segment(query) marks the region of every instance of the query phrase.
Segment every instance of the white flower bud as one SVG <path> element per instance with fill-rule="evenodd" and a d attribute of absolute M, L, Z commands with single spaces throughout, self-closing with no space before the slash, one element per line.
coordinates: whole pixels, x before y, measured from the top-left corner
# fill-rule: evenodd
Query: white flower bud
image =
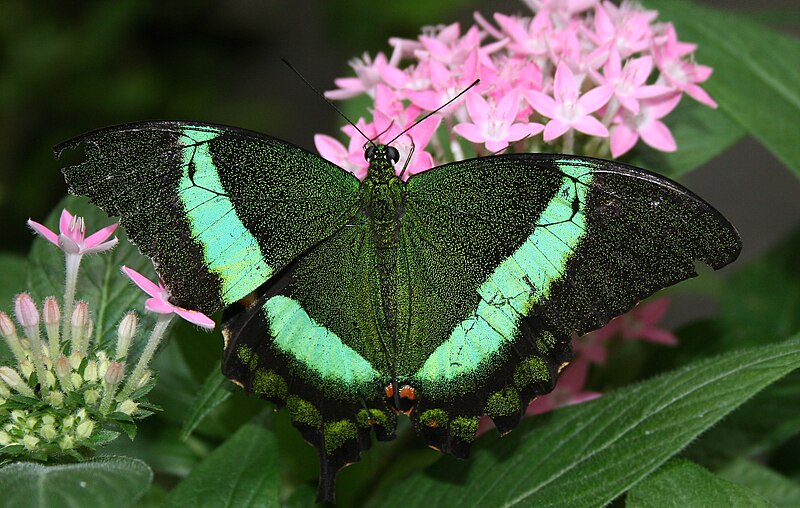
<path fill-rule="evenodd" d="M 30 378 L 34 372 L 35 368 L 33 364 L 30 360 L 26 359 L 19 362 L 18 363 L 19 368 L 21 373 L 26 380 Z"/>
<path fill-rule="evenodd" d="M 33 390 L 24 382 L 17 371 L 10 367 L 2 366 L 0 369 L 0 379 L 15 391 L 23 395 L 31 397 L 35 397 Z"/>
<path fill-rule="evenodd" d="M 117 411 L 131 416 L 138 411 L 138 404 L 129 398 L 118 405 Z"/>
<path fill-rule="evenodd" d="M 59 391 L 52 391 L 48 393 L 48 394 L 46 399 L 51 406 L 55 408 L 61 408 L 64 403 L 64 394 Z"/>
<path fill-rule="evenodd" d="M 100 398 L 100 394 L 96 389 L 90 389 L 84 392 L 84 400 L 87 405 L 92 406 L 96 405 Z"/>
<path fill-rule="evenodd" d="M 12 443 L 13 439 L 8 433 L 4 431 L 0 431 L 0 446 L 6 446 Z"/>
<path fill-rule="evenodd" d="M 75 433 L 76 439 L 80 440 L 84 440 L 88 439 L 91 435 L 93 431 L 95 423 L 90 419 L 86 419 L 77 426 Z"/>
<path fill-rule="evenodd" d="M 67 415 L 62 421 L 61 427 L 66 430 L 72 428 L 72 427 L 75 423 L 75 417 L 72 415 Z"/>
<path fill-rule="evenodd" d="M 117 360 L 124 360 L 127 356 L 130 345 L 136 333 L 137 325 L 137 316 L 133 311 L 129 311 L 125 316 L 120 323 L 118 329 L 118 337 L 116 351 L 115 355 Z"/>
<path fill-rule="evenodd" d="M 83 373 L 83 377 L 86 382 L 93 382 L 97 381 L 98 377 L 98 373 L 97 364 L 95 360 L 89 360 Z"/>
<path fill-rule="evenodd" d="M 70 376 L 70 381 L 74 388 L 80 388 L 83 382 L 82 378 L 77 372 L 73 372 Z"/>
<path fill-rule="evenodd" d="M 50 442 L 54 440 L 58 435 L 57 431 L 53 425 L 44 425 L 40 428 L 39 433 L 46 441 Z"/>
<path fill-rule="evenodd" d="M 72 449 L 74 446 L 74 438 L 68 435 L 65 435 L 59 442 L 59 447 L 64 451 Z"/>
<path fill-rule="evenodd" d="M 30 451 L 34 451 L 41 440 L 34 435 L 28 434 L 23 437 L 22 442 L 25 448 Z"/>
<path fill-rule="evenodd" d="M 84 354 L 79 351 L 74 351 L 69 358 L 70 365 L 73 370 L 78 370 L 84 358 Z"/>

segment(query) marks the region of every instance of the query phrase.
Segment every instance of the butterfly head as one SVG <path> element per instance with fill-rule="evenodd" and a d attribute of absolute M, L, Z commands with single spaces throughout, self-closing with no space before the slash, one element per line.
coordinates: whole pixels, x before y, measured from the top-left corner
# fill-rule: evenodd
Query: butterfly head
<path fill-rule="evenodd" d="M 365 150 L 365 158 L 369 164 L 369 176 L 379 181 L 387 181 L 395 176 L 394 164 L 398 162 L 400 157 L 399 151 L 395 147 L 388 145 L 377 144 L 368 146 Z"/>

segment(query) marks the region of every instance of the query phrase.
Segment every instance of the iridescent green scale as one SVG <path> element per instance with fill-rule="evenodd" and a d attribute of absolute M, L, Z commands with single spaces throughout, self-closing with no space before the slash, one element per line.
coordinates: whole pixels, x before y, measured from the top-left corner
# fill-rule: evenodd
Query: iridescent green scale
<path fill-rule="evenodd" d="M 131 239 L 153 259 L 176 304 L 209 313 L 225 306 L 223 372 L 247 390 L 287 409 L 304 438 L 317 447 L 321 465 L 319 500 L 334 500 L 336 472 L 370 446 L 371 435 L 392 440 L 398 414 L 406 413 L 427 445 L 466 458 L 481 415 L 488 414 L 502 433 L 514 428 L 531 399 L 553 390 L 559 370 L 571 359 L 570 337 L 598 328 L 659 289 L 695 275 L 697 259 L 717 269 L 735 260 L 741 248 L 737 232 L 716 210 L 684 188 L 660 176 L 616 162 L 565 155 L 511 154 L 473 159 L 440 166 L 402 181 L 395 174 L 393 149 L 378 144 L 368 151 L 369 173 L 363 182 L 322 158 L 280 140 L 240 129 L 199 123 L 151 122 L 114 127 L 87 134 L 56 147 L 56 152 L 85 143 L 86 161 L 63 169 L 72 192 L 85 195 L 112 215 L 119 215 Z"/>

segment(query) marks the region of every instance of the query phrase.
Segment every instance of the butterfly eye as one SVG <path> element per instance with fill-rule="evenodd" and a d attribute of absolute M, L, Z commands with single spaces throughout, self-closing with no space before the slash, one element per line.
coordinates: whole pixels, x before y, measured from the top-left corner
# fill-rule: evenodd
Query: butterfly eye
<path fill-rule="evenodd" d="M 376 147 L 374 146 L 369 146 L 365 151 L 365 160 L 370 161 L 371 158 L 373 158 L 375 151 Z"/>
<path fill-rule="evenodd" d="M 391 146 L 387 146 L 387 158 L 396 163 L 399 161 L 400 156 L 399 151 L 395 148 Z"/>

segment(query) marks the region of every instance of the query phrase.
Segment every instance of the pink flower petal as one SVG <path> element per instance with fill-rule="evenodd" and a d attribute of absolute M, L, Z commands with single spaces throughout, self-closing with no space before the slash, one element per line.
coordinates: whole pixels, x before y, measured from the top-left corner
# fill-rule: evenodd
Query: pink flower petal
<path fill-rule="evenodd" d="M 572 71 L 565 62 L 561 62 L 557 67 L 554 80 L 554 96 L 557 102 L 562 102 L 570 97 L 570 96 L 579 92 L 579 86 Z"/>
<path fill-rule="evenodd" d="M 678 339 L 673 333 L 668 330 L 653 328 L 649 328 L 641 331 L 639 338 L 655 343 L 674 346 L 678 344 Z"/>
<path fill-rule="evenodd" d="M 183 309 L 184 308 L 175 307 L 175 313 L 184 319 L 196 325 L 209 330 L 215 328 L 215 322 L 210 318 L 201 312 Z"/>
<path fill-rule="evenodd" d="M 108 226 L 98 231 L 86 238 L 84 242 L 85 248 L 91 249 L 100 245 L 117 230 L 118 224 L 116 223 Z M 113 242 L 116 244 L 116 241 Z"/>
<path fill-rule="evenodd" d="M 118 244 L 118 240 L 116 237 L 108 241 L 101 243 L 93 247 L 89 248 L 85 248 L 81 249 L 81 254 L 90 254 L 103 252 L 111 249 Z"/>
<path fill-rule="evenodd" d="M 592 113 L 607 104 L 613 94 L 614 90 L 610 85 L 602 85 L 591 90 L 582 95 L 578 101 L 578 103 L 583 109 L 584 113 Z"/>
<path fill-rule="evenodd" d="M 481 130 L 477 125 L 469 123 L 462 123 L 457 125 L 453 129 L 453 131 L 460 136 L 474 143 L 480 143 L 484 142 L 483 134 Z"/>
<path fill-rule="evenodd" d="M 717 102 L 702 88 L 698 85 L 690 85 L 684 90 L 688 95 L 702 104 L 712 108 L 716 109 L 718 106 Z"/>
<path fill-rule="evenodd" d="M 571 125 L 573 128 L 588 135 L 602 137 L 608 137 L 609 133 L 607 127 L 600 122 L 599 120 L 592 116 L 587 115 Z"/>
<path fill-rule="evenodd" d="M 59 233 L 69 236 L 71 223 L 73 218 L 72 214 L 65 209 L 63 209 L 59 220 Z"/>
<path fill-rule="evenodd" d="M 612 130 L 610 136 L 610 144 L 611 154 L 614 159 L 626 153 L 635 145 L 639 138 L 639 134 L 626 123 L 622 123 L 615 126 Z"/>
<path fill-rule="evenodd" d="M 647 125 L 640 128 L 639 133 L 643 141 L 652 147 L 665 152 L 671 152 L 677 150 L 677 145 L 668 127 L 662 122 L 658 120 L 654 120 Z"/>
<path fill-rule="evenodd" d="M 557 119 L 551 119 L 546 125 L 544 131 L 543 138 L 545 142 L 551 141 L 559 137 L 569 130 L 570 126 L 563 122 Z"/>
<path fill-rule="evenodd" d="M 145 302 L 145 310 L 150 312 L 162 314 L 170 314 L 174 312 L 179 308 L 165 301 L 158 297 L 154 297 L 152 298 L 148 298 Z"/>
<path fill-rule="evenodd" d="M 556 101 L 550 96 L 538 91 L 533 90 L 529 90 L 524 93 L 525 97 L 535 110 L 547 118 L 554 118 L 556 115 L 555 111 L 556 107 Z"/>
<path fill-rule="evenodd" d="M 45 226 L 30 219 L 27 222 L 28 226 L 35 232 L 51 243 L 55 245 L 60 247 L 57 234 L 50 230 Z"/>
<path fill-rule="evenodd" d="M 319 154 L 328 161 L 341 165 L 342 160 L 348 153 L 347 149 L 337 140 L 333 137 L 321 134 L 316 134 L 313 139 L 314 139 L 315 146 Z"/>
<path fill-rule="evenodd" d="M 142 290 L 153 298 L 160 298 L 161 294 L 161 288 L 144 276 L 132 269 L 126 266 L 122 266 L 121 271 L 128 277 Z"/>
<path fill-rule="evenodd" d="M 484 143 L 486 147 L 490 152 L 495 153 L 499 152 L 505 149 L 509 146 L 509 142 L 505 140 L 488 140 Z"/>
<path fill-rule="evenodd" d="M 468 93 L 466 100 L 466 104 L 468 112 L 474 123 L 478 124 L 486 122 L 492 113 L 492 109 L 484 98 L 478 92 Z"/>

